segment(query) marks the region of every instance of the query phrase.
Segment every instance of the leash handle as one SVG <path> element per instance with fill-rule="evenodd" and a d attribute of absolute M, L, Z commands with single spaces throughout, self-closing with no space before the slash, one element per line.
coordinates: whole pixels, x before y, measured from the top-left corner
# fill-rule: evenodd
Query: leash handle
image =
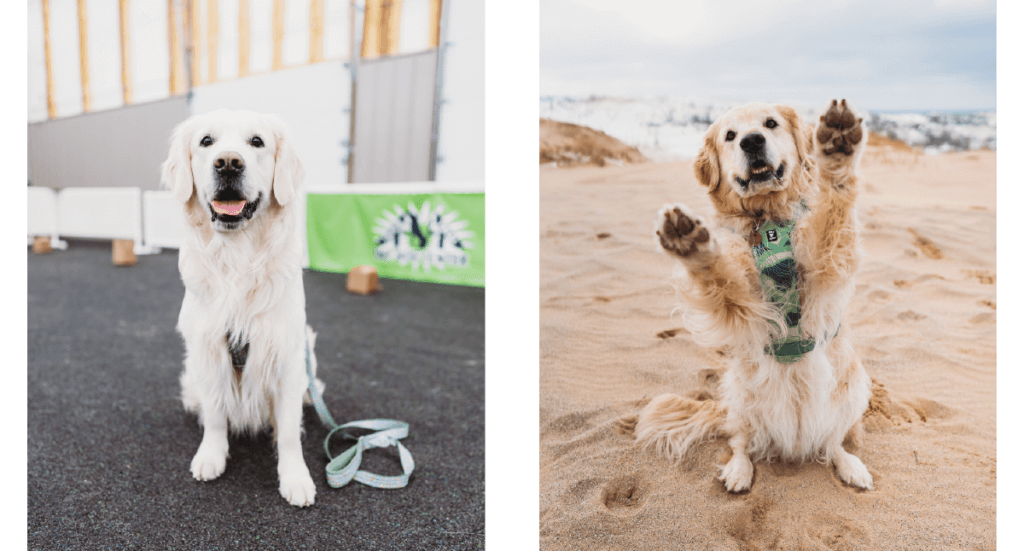
<path fill-rule="evenodd" d="M 373 419 L 349 422 L 339 426 L 330 414 L 316 386 L 311 364 L 309 343 L 307 338 L 306 349 L 306 360 L 309 383 L 308 393 L 322 423 L 331 430 L 323 443 L 329 462 L 326 469 L 328 483 L 331 487 L 338 488 L 345 485 L 353 479 L 368 486 L 386 489 L 398 489 L 406 486 L 415 467 L 411 453 L 403 446 L 399 440 L 408 436 L 409 423 L 388 419 Z M 373 448 L 384 448 L 393 445 L 397 447 L 403 471 L 402 475 L 386 476 L 359 470 L 363 451 Z M 329 448 L 331 436 L 340 431 L 344 439 L 356 440 L 356 444 L 332 459 Z M 357 438 L 344 430 L 348 428 L 360 428 L 376 431 Z"/>
<path fill-rule="evenodd" d="M 415 467 L 411 453 L 398 440 L 408 435 L 408 424 L 400 421 L 385 419 L 372 419 L 347 423 L 332 430 L 325 441 L 325 451 L 330 461 L 326 469 L 329 484 L 335 488 L 343 486 L 353 479 L 369 486 L 387 489 L 405 488 Z M 397 446 L 403 471 L 403 475 L 386 476 L 359 470 L 363 451 L 374 447 L 384 448 L 392 445 Z M 356 444 L 332 459 L 328 446 L 331 436 L 340 430 L 343 438 L 357 440 Z M 378 431 L 359 437 L 352 436 L 343 430 L 350 427 L 370 429 Z"/>

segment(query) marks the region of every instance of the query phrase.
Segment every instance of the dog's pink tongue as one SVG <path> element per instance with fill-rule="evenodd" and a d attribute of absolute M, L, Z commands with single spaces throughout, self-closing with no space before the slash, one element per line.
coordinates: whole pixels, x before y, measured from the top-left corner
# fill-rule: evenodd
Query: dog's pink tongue
<path fill-rule="evenodd" d="M 226 215 L 237 216 L 243 209 L 246 203 L 245 201 L 212 201 L 212 205 L 215 212 Z"/>

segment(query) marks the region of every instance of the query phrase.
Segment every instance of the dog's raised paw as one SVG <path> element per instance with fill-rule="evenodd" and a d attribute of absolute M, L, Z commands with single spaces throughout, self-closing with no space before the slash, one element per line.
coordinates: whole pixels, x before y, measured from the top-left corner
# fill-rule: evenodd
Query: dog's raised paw
<path fill-rule="evenodd" d="M 655 234 L 656 240 L 661 249 L 689 263 L 707 263 L 710 255 L 714 253 L 715 243 L 713 238 L 702 218 L 691 211 L 683 204 L 666 204 L 658 212 L 656 220 Z"/>
<path fill-rule="evenodd" d="M 863 138 L 862 118 L 856 116 L 855 112 L 847 104 L 845 98 L 840 102 L 833 100 L 829 109 L 820 118 L 816 134 L 817 141 L 821 145 L 823 153 L 830 155 L 837 153 L 841 153 L 845 155 L 851 155 L 854 151 L 855 146 L 860 143 Z"/>

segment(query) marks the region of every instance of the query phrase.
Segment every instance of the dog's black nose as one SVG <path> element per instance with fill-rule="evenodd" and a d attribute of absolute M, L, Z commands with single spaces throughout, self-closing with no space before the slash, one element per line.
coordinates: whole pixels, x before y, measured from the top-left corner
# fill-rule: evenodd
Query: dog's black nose
<path fill-rule="evenodd" d="M 229 173 L 233 172 L 240 173 L 244 169 L 245 165 L 244 161 L 239 154 L 232 152 L 223 152 L 214 162 L 214 168 L 219 173 Z"/>
<path fill-rule="evenodd" d="M 740 143 L 741 149 L 749 153 L 757 152 L 763 149 L 765 142 L 765 137 L 759 132 L 755 131 L 744 136 Z"/>

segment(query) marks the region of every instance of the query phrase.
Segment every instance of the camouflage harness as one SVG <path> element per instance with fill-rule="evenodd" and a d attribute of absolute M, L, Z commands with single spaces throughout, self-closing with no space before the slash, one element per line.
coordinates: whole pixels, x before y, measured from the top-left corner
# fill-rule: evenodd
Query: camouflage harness
<path fill-rule="evenodd" d="M 761 223 L 750 236 L 752 251 L 765 299 L 773 304 L 781 312 L 786 324 L 784 336 L 774 339 L 765 349 L 765 353 L 772 355 L 781 363 L 788 364 L 797 362 L 807 353 L 814 349 L 816 341 L 812 338 L 803 338 L 800 322 L 801 318 L 799 280 L 796 261 L 792 248 L 792 233 L 796 223 L 795 219 L 782 222 L 767 220 Z M 800 216 L 808 210 L 805 204 Z"/>

